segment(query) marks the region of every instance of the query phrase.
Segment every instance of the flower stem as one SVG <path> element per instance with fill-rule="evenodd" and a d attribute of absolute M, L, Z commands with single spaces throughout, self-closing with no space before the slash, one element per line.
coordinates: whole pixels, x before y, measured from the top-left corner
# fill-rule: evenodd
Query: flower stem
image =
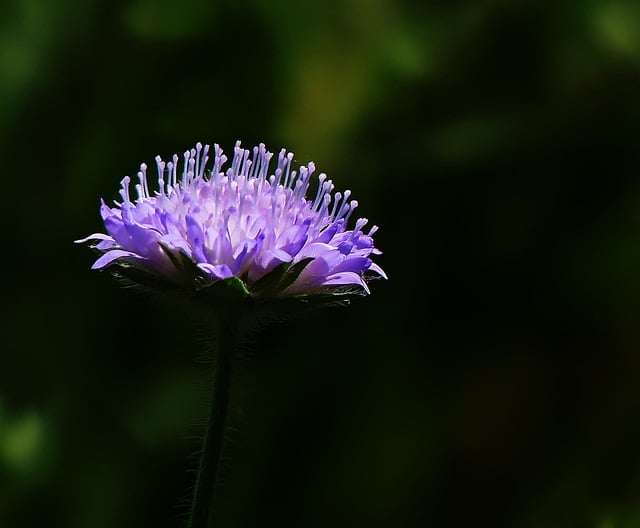
<path fill-rule="evenodd" d="M 189 528 L 212 528 L 214 515 L 213 508 L 213 503 L 217 474 L 218 476 L 226 425 L 230 390 L 232 361 L 237 341 L 237 319 L 230 316 L 220 318 L 218 333 L 218 345 L 213 374 L 213 386 L 210 412 L 204 439 L 196 482 Z"/>

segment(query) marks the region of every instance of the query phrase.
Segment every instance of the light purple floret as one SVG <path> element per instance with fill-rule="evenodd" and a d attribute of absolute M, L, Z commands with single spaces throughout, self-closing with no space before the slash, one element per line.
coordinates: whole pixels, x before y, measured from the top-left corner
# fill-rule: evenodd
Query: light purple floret
<path fill-rule="evenodd" d="M 108 235 L 97 233 L 76 242 L 97 241 L 96 248 L 103 252 L 91 269 L 104 268 L 123 259 L 134 260 L 171 280 L 180 281 L 180 273 L 166 252 L 185 254 L 214 281 L 235 276 L 244 279 L 249 287 L 283 262 L 294 264 L 304 259 L 313 258 L 296 279 L 281 295 L 299 294 L 322 287 L 357 285 L 369 292 L 364 276 L 366 271 L 386 278 L 385 272 L 370 259 L 371 254 L 381 254 L 373 245 L 374 226 L 364 233 L 367 219 L 359 218 L 352 229 L 347 229 L 348 220 L 358 203 L 350 199 L 351 191 L 333 193 L 334 186 L 324 173 L 319 175 L 315 197 L 310 200 L 306 196 L 315 167 L 312 162 L 296 171 L 291 169 L 293 154 L 281 149 L 275 172 L 269 175 L 269 165 L 273 155 L 262 143 L 251 151 L 243 149 L 237 141 L 230 167 L 223 171 L 227 159 L 219 145 L 214 145 L 213 169 L 207 170 L 209 146 L 198 143 L 195 148 L 184 153 L 181 178 L 178 177 L 179 161 L 177 154 L 167 163 L 157 156 L 158 191 L 149 192 L 146 164 L 141 165 L 136 186 L 137 199 L 132 201 L 129 193 L 130 177 L 122 179 L 121 201 L 110 207 L 102 200 L 100 211 Z"/>

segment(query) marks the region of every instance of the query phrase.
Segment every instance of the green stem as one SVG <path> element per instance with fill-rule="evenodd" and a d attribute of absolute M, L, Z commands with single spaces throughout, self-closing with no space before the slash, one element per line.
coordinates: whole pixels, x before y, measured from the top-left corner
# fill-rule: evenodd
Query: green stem
<path fill-rule="evenodd" d="M 189 528 L 212 528 L 214 515 L 213 508 L 213 501 L 217 475 L 218 475 L 226 425 L 230 390 L 232 361 L 237 339 L 237 320 L 232 317 L 223 317 L 220 321 L 218 336 L 218 346 L 213 375 L 213 386 L 210 412 L 204 439 L 196 483 Z"/>

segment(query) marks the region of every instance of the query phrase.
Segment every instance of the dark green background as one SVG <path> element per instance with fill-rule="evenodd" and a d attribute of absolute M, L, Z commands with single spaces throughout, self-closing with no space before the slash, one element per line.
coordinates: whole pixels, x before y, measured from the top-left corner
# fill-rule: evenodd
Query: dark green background
<path fill-rule="evenodd" d="M 207 325 L 178 306 L 121 288 L 110 276 L 89 271 L 93 254 L 71 241 L 99 230 L 98 199 L 116 199 L 120 179 L 159 153 L 166 157 L 201 141 L 232 148 L 235 139 L 293 150 L 301 163 L 313 160 L 341 189 L 352 188 L 362 214 L 381 227 L 376 238 L 389 279 L 372 284 L 373 294 L 345 309 L 328 310 L 301 320 L 267 327 L 256 334 L 236 372 L 233 420 L 224 484 L 219 496 L 220 527 L 562 527 L 635 528 L 640 520 L 640 5 L 622 0 L 401 2 L 389 0 L 211 2 L 207 1 L 5 0 L 0 4 L 0 158 L 2 162 L 2 359 L 0 363 L 0 527 L 177 528 L 185 517 L 206 396 L 207 365 L 197 361 L 206 349 Z"/>

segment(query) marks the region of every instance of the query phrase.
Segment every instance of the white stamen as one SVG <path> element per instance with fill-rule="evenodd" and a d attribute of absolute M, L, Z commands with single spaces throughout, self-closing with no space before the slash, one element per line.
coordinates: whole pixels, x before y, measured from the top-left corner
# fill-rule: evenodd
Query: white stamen
<path fill-rule="evenodd" d="M 174 189 L 177 187 L 177 174 L 178 164 L 179 158 L 177 154 L 174 154 L 172 158 L 173 164 L 173 172 L 171 176 L 171 184 Z"/>
<path fill-rule="evenodd" d="M 195 157 L 193 156 L 189 158 L 188 162 L 188 166 L 189 168 L 187 174 L 187 180 L 190 185 L 192 183 L 195 173 L 194 169 L 196 162 Z"/>
<path fill-rule="evenodd" d="M 364 218 L 361 218 L 356 221 L 356 224 L 353 230 L 352 239 L 361 234 L 362 234 L 361 229 L 368 223 L 368 219 Z"/>
<path fill-rule="evenodd" d="M 161 178 L 159 178 L 158 182 L 160 190 L 160 194 L 165 195 L 165 189 L 167 193 L 169 191 L 164 188 L 172 185 L 174 170 L 174 165 L 172 161 L 168 161 L 166 166 L 167 168 L 168 179 L 169 181 L 165 187 L 165 181 Z"/>
<path fill-rule="evenodd" d="M 252 150 L 251 165 L 249 166 L 249 170 L 247 174 L 248 178 L 253 178 L 260 165 L 260 159 L 258 155 L 259 153 L 259 146 L 254 146 Z"/>
<path fill-rule="evenodd" d="M 346 211 L 344 209 L 346 205 L 347 207 L 347 201 L 350 195 L 351 195 L 351 191 L 349 190 L 345 190 L 343 199 L 342 204 L 335 217 L 334 216 L 335 220 L 339 220 L 343 215 Z"/>
<path fill-rule="evenodd" d="M 335 218 L 335 213 L 342 197 L 342 193 L 340 192 L 336 192 L 334 196 L 334 200 L 332 210 L 329 216 L 333 219 Z"/>
<path fill-rule="evenodd" d="M 328 210 L 329 205 L 331 201 L 331 197 L 329 194 L 325 194 L 323 198 L 322 203 L 318 211 L 318 216 L 316 221 L 316 225 L 324 223 L 326 218 L 326 213 Z"/>
<path fill-rule="evenodd" d="M 195 175 L 197 178 L 200 174 L 200 156 L 202 149 L 202 142 L 196 143 L 195 161 L 195 165 L 197 172 Z M 193 155 L 193 149 L 192 151 L 192 157 Z"/>
<path fill-rule="evenodd" d="M 123 199 L 123 203 L 128 206 L 131 206 L 131 203 L 129 195 L 129 190 L 130 178 L 129 176 L 125 176 L 121 181 L 121 185 L 122 187 L 119 193 Z"/>
<path fill-rule="evenodd" d="M 349 219 L 353 212 L 357 207 L 358 205 L 358 201 L 354 200 L 352 200 L 349 205 L 349 209 L 347 213 L 344 218 L 344 222 L 346 226 L 347 224 Z"/>
<path fill-rule="evenodd" d="M 210 147 L 207 143 L 204 147 L 204 149 L 202 155 L 202 160 L 201 165 L 199 169 L 199 175 L 200 177 L 204 177 L 206 166 L 208 162 L 209 158 L 208 154 L 210 149 Z"/>
<path fill-rule="evenodd" d="M 140 166 L 140 171 L 138 174 L 139 179 L 143 189 L 144 196 L 148 198 L 150 196 L 147 179 L 147 166 L 144 162 Z"/>
<path fill-rule="evenodd" d="M 282 168 L 277 168 L 275 172 L 274 180 L 272 184 L 271 184 L 274 189 L 280 185 L 281 178 L 283 173 Z"/>
<path fill-rule="evenodd" d="M 326 174 L 325 173 L 321 173 L 318 177 L 319 182 L 318 185 L 316 196 L 313 203 L 312 208 L 314 210 L 316 210 L 324 194 L 323 191 L 324 182 L 326 178 Z"/>
<path fill-rule="evenodd" d="M 181 181 L 183 188 L 186 188 L 188 181 L 187 173 L 188 171 L 188 164 L 190 156 L 190 152 L 186 150 L 183 154 L 184 163 L 183 166 L 183 172 Z"/>
<path fill-rule="evenodd" d="M 232 161 L 231 170 L 231 174 L 238 174 L 238 168 L 240 164 L 242 156 L 244 151 L 240 148 L 241 142 L 237 141 L 234 148 L 234 156 Z M 227 170 L 227 175 L 229 172 Z"/>
<path fill-rule="evenodd" d="M 283 185 L 284 187 L 288 187 L 291 164 L 292 160 L 293 160 L 294 154 L 290 152 L 290 153 L 287 154 L 286 159 L 284 170 L 285 177 Z"/>

